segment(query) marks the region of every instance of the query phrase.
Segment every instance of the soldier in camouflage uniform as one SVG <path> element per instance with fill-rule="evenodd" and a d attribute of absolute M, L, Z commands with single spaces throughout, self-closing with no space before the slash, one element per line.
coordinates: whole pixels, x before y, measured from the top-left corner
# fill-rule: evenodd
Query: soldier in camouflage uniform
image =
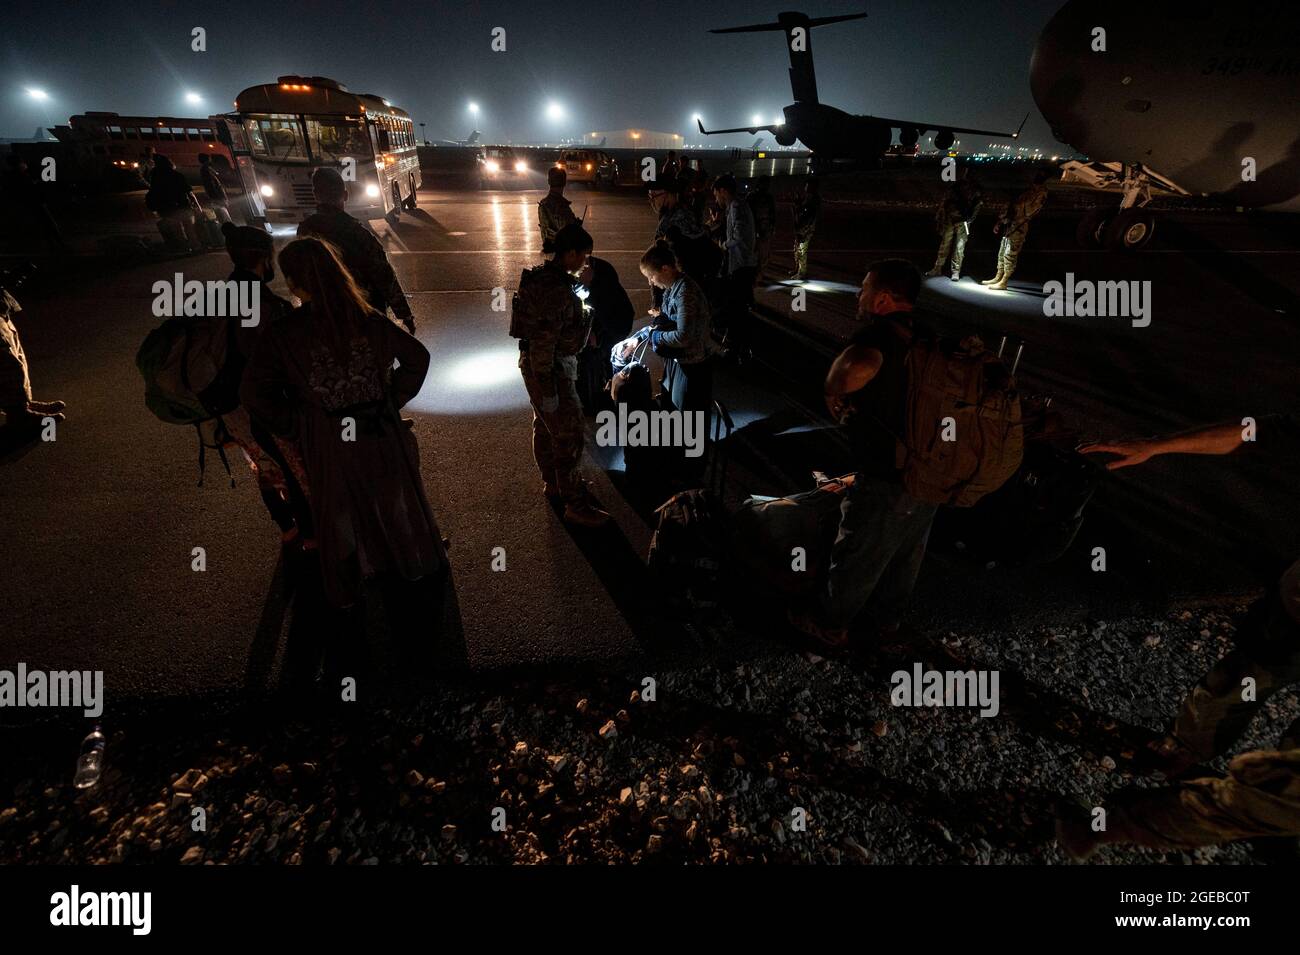
<path fill-rule="evenodd" d="M 570 201 L 563 196 L 563 190 L 567 182 L 567 173 L 562 167 L 552 167 L 547 173 L 549 192 L 538 204 L 538 216 L 542 242 L 542 249 L 545 254 L 552 254 L 554 250 L 553 244 L 556 234 L 567 225 L 578 221 L 572 211 Z"/>
<path fill-rule="evenodd" d="M 993 289 L 1004 290 L 1013 274 L 1028 231 L 1030 221 L 1040 212 L 1047 199 L 1046 173 L 1040 172 L 1035 177 L 1033 185 L 1010 202 L 1006 210 L 995 226 L 995 233 L 1001 236 L 998 258 L 998 271 L 994 277 L 980 283 Z"/>
<path fill-rule="evenodd" d="M 327 242 L 337 250 L 345 266 L 365 294 L 368 301 L 380 314 L 386 315 L 391 307 L 395 320 L 413 334 L 415 330 L 415 321 L 405 295 L 380 242 L 364 225 L 345 211 L 348 190 L 340 173 L 332 167 L 322 167 L 313 174 L 312 183 L 318 211 L 299 224 L 297 231 L 299 237 L 311 236 Z"/>
<path fill-rule="evenodd" d="M 61 401 L 36 401 L 32 396 L 27 362 L 13 317 L 21 310 L 18 303 L 7 290 L 0 288 L 0 411 L 4 412 L 7 429 L 17 431 L 33 431 L 40 428 L 45 417 L 60 421 L 64 420 L 65 403 Z"/>
<path fill-rule="evenodd" d="M 796 241 L 794 249 L 795 269 L 790 278 L 800 281 L 807 279 L 809 251 L 821 217 L 821 200 L 818 180 L 810 177 L 805 181 L 804 196 L 795 206 L 795 229 Z"/>
<path fill-rule="evenodd" d="M 584 443 L 584 419 L 576 388 L 578 357 L 590 334 L 590 319 L 574 289 L 574 277 L 583 270 L 594 243 L 589 234 L 576 222 L 561 228 L 554 238 L 552 259 L 525 272 L 516 296 L 511 332 L 521 339 L 519 366 L 533 410 L 533 455 L 543 479 L 545 496 L 564 503 L 564 521 L 588 527 L 600 526 L 609 520 L 609 514 L 593 504 L 578 471 Z"/>
<path fill-rule="evenodd" d="M 1252 837 L 1300 835 L 1300 719 L 1282 734 L 1278 749 L 1247 752 L 1230 761 L 1227 777 L 1201 777 L 1175 786 L 1129 794 L 1108 811 L 1106 831 L 1095 833 L 1083 818 L 1063 817 L 1058 824 L 1058 839 L 1070 854 L 1086 858 L 1099 844 L 1130 843 L 1156 848 L 1187 848 Z M 1300 560 L 1285 570 L 1277 585 L 1253 611 L 1235 646 L 1195 687 L 1184 702 L 1171 734 L 1154 747 L 1167 776 L 1181 776 L 1198 763 L 1218 756 L 1230 749 L 1272 694 L 1300 680 Z M 1093 444 L 1080 450 L 1121 455 L 1107 466 L 1113 469 L 1134 465 L 1162 453 L 1226 454 L 1246 445 L 1241 423 L 1231 422 L 1182 435 L 1116 444 Z M 1300 452 L 1300 414 L 1261 417 L 1253 446 Z"/>
<path fill-rule="evenodd" d="M 968 177 L 953 184 L 937 211 L 936 225 L 940 234 L 940 242 L 935 264 L 926 277 L 935 277 L 941 274 L 951 254 L 951 280 L 959 280 L 971 224 L 978 215 L 983 197 L 982 192 L 974 181 Z"/>

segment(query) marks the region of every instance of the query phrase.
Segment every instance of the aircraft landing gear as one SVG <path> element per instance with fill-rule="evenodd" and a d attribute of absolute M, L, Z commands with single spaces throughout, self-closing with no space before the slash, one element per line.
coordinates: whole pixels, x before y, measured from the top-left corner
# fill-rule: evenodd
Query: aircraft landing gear
<path fill-rule="evenodd" d="M 1082 218 L 1077 227 L 1076 238 L 1080 246 L 1086 248 L 1105 248 L 1115 251 L 1138 251 L 1150 245 L 1155 232 L 1156 216 L 1148 207 L 1153 184 L 1169 192 L 1183 192 L 1171 182 L 1137 164 L 1122 166 L 1122 179 L 1114 175 L 1096 177 L 1094 185 L 1108 184 L 1111 189 L 1117 186 L 1122 190 L 1123 197 L 1118 209 L 1092 209 Z"/>

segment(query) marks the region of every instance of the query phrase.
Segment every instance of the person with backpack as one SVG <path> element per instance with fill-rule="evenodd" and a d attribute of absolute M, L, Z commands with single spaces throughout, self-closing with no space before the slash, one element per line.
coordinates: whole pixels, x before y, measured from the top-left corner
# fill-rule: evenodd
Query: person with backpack
<path fill-rule="evenodd" d="M 159 216 L 160 230 L 167 237 L 169 225 L 178 239 L 183 236 L 193 254 L 207 250 L 196 217 L 199 203 L 188 183 L 167 156 L 157 154 L 154 158 L 154 167 L 145 201 L 148 209 Z"/>
<path fill-rule="evenodd" d="M 601 527 L 611 516 L 593 502 L 579 471 L 584 441 L 584 421 L 576 387 L 579 356 L 590 336 L 590 320 L 574 288 L 574 280 L 583 270 L 593 247 L 593 239 L 577 221 L 561 228 L 554 238 L 554 255 L 542 265 L 523 271 L 513 303 L 509 334 L 519 340 L 519 366 L 533 411 L 532 442 L 533 456 L 543 479 L 543 494 L 549 499 L 563 504 L 563 520 L 584 527 Z"/>
<path fill-rule="evenodd" d="M 896 459 L 896 436 L 904 433 L 908 390 L 906 356 L 917 329 L 914 307 L 923 279 L 913 264 L 896 258 L 873 263 L 863 280 L 858 301 L 858 319 L 865 324 L 833 362 L 824 385 L 827 406 L 833 416 L 847 424 L 859 477 L 846 494 L 824 588 L 806 609 L 791 608 L 787 616 L 794 627 L 828 649 L 842 649 L 848 646 L 850 624 L 866 609 L 880 635 L 887 636 L 899 630 L 902 612 L 916 582 L 937 505 L 913 498 L 904 487 Z"/>
<path fill-rule="evenodd" d="M 198 160 L 200 167 L 200 180 L 208 199 L 209 207 L 214 211 L 221 226 L 231 222 L 228 195 L 218 170 L 212 161 L 212 157 L 206 153 L 199 153 Z"/>
<path fill-rule="evenodd" d="M 408 581 L 436 579 L 449 568 L 444 543 L 425 492 L 414 436 L 401 420 L 399 410 L 418 394 L 429 368 L 429 351 L 414 337 L 390 321 L 375 321 L 376 313 L 331 246 L 313 237 L 291 242 L 278 257 L 290 290 L 304 305 L 264 330 L 244 379 L 240 394 L 253 419 L 265 423 L 277 437 L 288 437 L 300 443 L 310 492 L 310 504 L 326 601 L 339 609 L 360 604 L 365 580 L 381 574 Z"/>
<path fill-rule="evenodd" d="M 286 437 L 276 438 L 261 421 L 254 420 L 242 403 L 221 416 L 226 432 L 245 456 L 256 477 L 260 494 L 270 516 L 280 529 L 282 548 L 287 556 L 301 548 L 314 546 L 308 499 L 308 483 L 300 449 L 296 442 Z M 235 353 L 227 356 L 227 361 L 237 361 L 246 369 L 267 329 L 279 323 L 293 309 L 289 302 L 272 292 L 267 286 L 275 277 L 272 239 L 264 230 L 227 222 L 223 227 L 227 252 L 234 267 L 227 281 L 251 284 L 258 299 L 258 324 L 246 327 L 237 317 L 226 320 L 236 323 L 234 338 Z"/>
<path fill-rule="evenodd" d="M 411 333 L 415 333 L 415 320 L 402 288 L 380 242 L 366 226 L 345 211 L 349 191 L 339 171 L 332 167 L 321 167 L 312 174 L 312 184 L 317 211 L 298 225 L 297 237 L 315 237 L 327 242 L 337 249 L 346 268 L 363 291 L 371 308 L 385 318 L 391 308 L 395 320 Z"/>

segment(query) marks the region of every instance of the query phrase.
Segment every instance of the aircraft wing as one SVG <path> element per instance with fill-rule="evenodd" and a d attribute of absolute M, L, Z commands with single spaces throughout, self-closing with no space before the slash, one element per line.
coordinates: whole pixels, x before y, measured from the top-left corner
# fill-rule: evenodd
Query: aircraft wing
<path fill-rule="evenodd" d="M 917 129 L 920 133 L 945 131 L 1016 139 L 1020 134 L 1028 118 L 1028 114 L 1015 132 L 996 131 L 939 124 L 927 122 L 906 121 L 881 117 L 869 117 L 875 121 L 896 128 L 903 129 L 912 128 Z"/>
<path fill-rule="evenodd" d="M 759 125 L 724 129 L 706 130 L 700 120 L 696 120 L 701 134 L 707 135 L 746 132 L 752 135 L 756 135 L 760 131 L 774 132 L 779 127 L 775 124 Z"/>

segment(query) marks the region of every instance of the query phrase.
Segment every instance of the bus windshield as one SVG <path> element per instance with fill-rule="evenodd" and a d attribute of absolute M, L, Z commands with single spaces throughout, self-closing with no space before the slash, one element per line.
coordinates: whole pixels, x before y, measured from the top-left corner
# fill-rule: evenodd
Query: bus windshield
<path fill-rule="evenodd" d="M 308 156 L 302 134 L 302 129 L 297 117 L 291 114 L 273 114 L 265 116 L 254 116 L 247 119 L 245 124 L 253 154 L 276 161 L 307 162 Z"/>
<path fill-rule="evenodd" d="M 348 157 L 370 158 L 374 154 L 362 121 L 330 116 L 309 117 L 306 121 L 308 140 L 312 153 L 316 160 L 333 160 Z"/>

